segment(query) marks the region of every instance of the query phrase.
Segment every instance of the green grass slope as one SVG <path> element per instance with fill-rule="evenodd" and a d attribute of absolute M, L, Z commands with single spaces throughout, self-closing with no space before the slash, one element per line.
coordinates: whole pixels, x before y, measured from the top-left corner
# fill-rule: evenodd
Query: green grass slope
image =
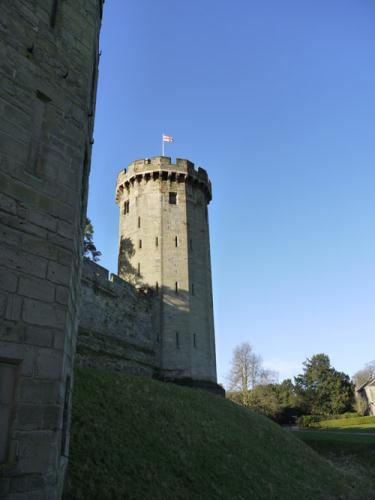
<path fill-rule="evenodd" d="M 70 458 L 65 499 L 153 499 L 252 499 L 290 500 L 295 499 L 370 499 L 372 494 L 357 483 L 354 476 L 341 472 L 289 432 L 283 430 L 272 422 L 226 400 L 205 392 L 126 375 L 88 369 L 79 369 L 76 373 L 74 390 Z"/>
<path fill-rule="evenodd" d="M 358 430 L 366 430 L 370 431 L 375 432 L 375 416 L 367 416 L 365 417 L 361 417 L 342 419 L 335 419 L 323 420 L 317 423 L 314 427 L 318 428 L 337 429 L 343 429 L 347 430 L 351 429 Z"/>
<path fill-rule="evenodd" d="M 353 432 L 349 427 L 349 432 L 344 429 L 332 430 L 308 430 L 296 432 L 296 437 L 304 441 L 321 455 L 325 456 L 343 470 L 355 475 L 359 483 L 367 484 L 368 499 L 375 500 L 375 433 Z"/>

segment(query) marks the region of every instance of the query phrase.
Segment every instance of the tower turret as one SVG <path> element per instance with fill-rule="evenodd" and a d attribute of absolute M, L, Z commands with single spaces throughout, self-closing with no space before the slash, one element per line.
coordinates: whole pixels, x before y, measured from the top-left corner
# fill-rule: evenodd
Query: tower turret
<path fill-rule="evenodd" d="M 195 169 L 194 164 L 187 160 L 177 159 L 174 165 L 167 156 L 135 161 L 119 174 L 116 193 L 116 200 L 120 208 L 120 242 L 118 275 L 137 285 L 147 285 L 155 290 L 155 325 L 157 340 L 159 344 L 161 375 L 167 379 L 190 379 L 216 383 L 216 368 L 208 216 L 207 206 L 211 199 L 211 184 L 205 170 L 201 168 Z"/>

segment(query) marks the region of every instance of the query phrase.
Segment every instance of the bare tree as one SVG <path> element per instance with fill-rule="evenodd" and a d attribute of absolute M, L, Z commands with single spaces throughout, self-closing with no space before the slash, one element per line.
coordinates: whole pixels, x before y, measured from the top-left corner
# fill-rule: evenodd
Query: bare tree
<path fill-rule="evenodd" d="M 251 375 L 252 349 L 249 343 L 243 343 L 236 347 L 233 352 L 232 365 L 228 380 L 230 390 L 235 390 L 240 391 L 242 403 L 246 405 Z"/>
<path fill-rule="evenodd" d="M 263 369 L 261 375 L 259 383 L 259 385 L 277 384 L 279 379 L 279 373 L 276 371 L 268 369 Z"/>
<path fill-rule="evenodd" d="M 357 388 L 359 387 L 368 381 L 372 380 L 375 376 L 375 360 L 366 364 L 364 368 L 358 371 L 353 375 L 352 379 L 355 384 Z"/>
<path fill-rule="evenodd" d="M 233 391 L 238 391 L 241 396 L 242 403 L 246 405 L 248 401 L 249 391 L 258 385 L 265 385 L 273 382 L 277 376 L 276 372 L 264 369 L 262 365 L 263 363 L 261 356 L 254 353 L 250 344 L 245 342 L 234 348 L 230 373 L 228 377 L 229 389 Z"/>
<path fill-rule="evenodd" d="M 253 352 L 250 356 L 250 387 L 248 388 L 252 389 L 257 385 L 259 384 L 262 379 L 264 371 L 262 365 L 263 361 L 261 357 L 262 356 L 257 355 Z"/>

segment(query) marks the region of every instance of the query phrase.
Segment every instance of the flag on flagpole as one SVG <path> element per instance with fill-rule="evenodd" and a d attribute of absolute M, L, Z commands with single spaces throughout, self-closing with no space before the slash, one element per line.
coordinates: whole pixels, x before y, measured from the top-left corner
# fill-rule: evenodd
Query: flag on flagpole
<path fill-rule="evenodd" d="M 163 142 L 174 142 L 174 138 L 171 136 L 163 134 Z"/>

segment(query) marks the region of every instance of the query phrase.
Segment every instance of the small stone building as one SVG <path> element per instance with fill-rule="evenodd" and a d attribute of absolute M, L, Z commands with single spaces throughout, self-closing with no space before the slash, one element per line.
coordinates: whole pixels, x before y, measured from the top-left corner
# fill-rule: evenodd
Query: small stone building
<path fill-rule="evenodd" d="M 368 381 L 357 389 L 356 390 L 356 395 L 364 401 L 366 406 L 366 414 L 369 415 L 375 416 L 375 378 Z"/>

